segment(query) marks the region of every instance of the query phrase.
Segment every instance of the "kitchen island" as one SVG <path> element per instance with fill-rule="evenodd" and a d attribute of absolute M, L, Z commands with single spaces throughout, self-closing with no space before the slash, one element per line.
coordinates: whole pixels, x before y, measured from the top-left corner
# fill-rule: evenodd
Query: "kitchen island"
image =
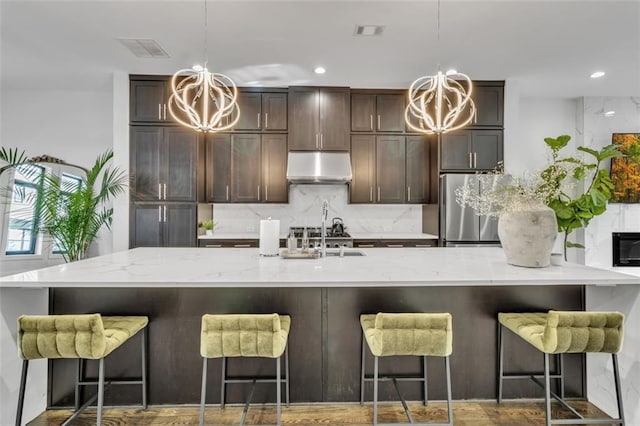
<path fill-rule="evenodd" d="M 504 311 L 545 311 L 549 309 L 585 310 L 585 286 L 627 286 L 637 292 L 640 285 L 638 277 L 572 264 L 536 269 L 508 266 L 501 248 L 451 248 L 371 249 L 361 250 L 366 256 L 332 257 L 304 260 L 259 257 L 257 249 L 226 249 L 222 250 L 139 248 L 69 264 L 0 278 L 0 290 L 50 289 L 49 313 L 99 312 L 112 315 L 138 314 L 150 316 L 149 332 L 150 404 L 198 403 L 201 360 L 199 353 L 200 319 L 203 313 L 285 313 L 293 316 L 290 338 L 291 389 L 292 402 L 358 401 L 359 395 L 360 333 L 359 314 L 380 312 L 449 312 L 453 314 L 454 349 L 452 359 L 453 399 L 495 398 L 497 312 Z M 71 404 L 75 363 L 64 360 L 51 362 L 48 394 L 51 407 Z M 586 363 L 583 355 L 572 355 L 566 360 L 568 396 L 586 396 Z M 543 357 L 516 339 L 510 339 L 506 368 L 517 369 L 540 365 Z M 106 374 L 137 375 L 137 344 L 112 354 Z M 429 383 L 430 399 L 444 398 L 441 360 L 436 359 L 429 364 L 433 377 Z M 271 373 L 272 364 L 256 359 L 249 367 L 229 362 L 229 375 Z M 420 361 L 395 358 L 382 361 L 381 370 L 393 368 L 394 372 L 420 373 Z M 541 395 L 533 384 L 513 382 L 505 388 L 505 397 L 533 397 Z M 212 361 L 208 393 L 211 403 L 219 400 L 219 362 Z M 109 403 L 131 403 L 138 400 L 138 390 L 125 390 L 109 396 Z M 245 389 L 232 385 L 228 398 L 230 402 L 243 400 Z M 420 399 L 420 385 L 406 385 L 407 399 Z M 259 402 L 272 400 L 271 387 L 263 387 L 254 399 Z M 395 398 L 392 387 L 381 387 L 381 398 Z M 6 327 L 15 327 L 14 322 L 5 316 Z M 627 404 L 627 410 L 637 410 L 634 404 Z"/>

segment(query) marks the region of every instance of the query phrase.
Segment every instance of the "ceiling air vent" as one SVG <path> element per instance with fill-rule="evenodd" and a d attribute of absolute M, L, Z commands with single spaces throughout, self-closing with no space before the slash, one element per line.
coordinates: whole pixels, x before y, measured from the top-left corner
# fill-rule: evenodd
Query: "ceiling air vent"
<path fill-rule="evenodd" d="M 120 38 L 117 40 L 130 50 L 137 58 L 168 58 L 169 56 L 165 50 L 160 46 L 158 42 L 152 39 L 132 39 Z"/>
<path fill-rule="evenodd" d="M 382 25 L 356 25 L 354 33 L 355 36 L 378 36 L 382 35 L 385 27 Z"/>

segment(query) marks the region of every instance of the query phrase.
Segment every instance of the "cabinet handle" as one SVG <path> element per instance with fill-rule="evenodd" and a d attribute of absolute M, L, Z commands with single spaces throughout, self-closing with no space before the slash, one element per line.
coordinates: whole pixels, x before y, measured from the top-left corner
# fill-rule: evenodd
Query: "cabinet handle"
<path fill-rule="evenodd" d="M 407 187 L 408 191 L 408 201 L 411 201 L 411 190 L 410 186 Z"/>
<path fill-rule="evenodd" d="M 379 113 L 377 116 L 377 129 L 380 130 L 381 126 L 381 116 Z"/>
<path fill-rule="evenodd" d="M 161 223 L 162 221 L 162 206 L 158 206 L 158 222 Z"/>
<path fill-rule="evenodd" d="M 163 107 L 163 119 L 166 120 L 167 118 L 167 104 L 164 104 Z"/>
<path fill-rule="evenodd" d="M 252 246 L 249 244 L 234 244 L 234 247 L 237 248 L 249 248 Z"/>
<path fill-rule="evenodd" d="M 162 184 L 160 183 L 158 183 L 158 200 L 162 200 Z"/>
<path fill-rule="evenodd" d="M 319 135 L 320 134 L 316 133 L 316 149 L 320 148 L 319 147 Z"/>
<path fill-rule="evenodd" d="M 258 201 L 260 201 L 261 197 L 260 190 L 260 185 L 257 186 L 258 197 Z"/>
<path fill-rule="evenodd" d="M 258 120 L 257 123 L 257 128 L 259 129 L 261 126 L 261 115 L 259 112 L 257 115 Z"/>
<path fill-rule="evenodd" d="M 373 116 L 371 113 L 370 118 L 370 129 L 373 130 Z"/>
<path fill-rule="evenodd" d="M 360 248 L 374 248 L 374 244 L 358 244 L 357 247 Z"/>
<path fill-rule="evenodd" d="M 370 185 L 370 202 L 373 202 L 373 189 Z"/>
<path fill-rule="evenodd" d="M 473 167 L 476 168 L 477 168 L 477 152 L 474 152 L 473 155 Z"/>
<path fill-rule="evenodd" d="M 320 149 L 323 149 L 323 133 L 320 133 Z"/>
<path fill-rule="evenodd" d="M 391 248 L 402 248 L 405 246 L 402 244 L 387 244 L 386 247 Z"/>
<path fill-rule="evenodd" d="M 208 244 L 206 245 L 205 246 L 205 247 L 210 248 L 220 248 L 223 246 L 220 244 Z"/>
<path fill-rule="evenodd" d="M 469 152 L 469 168 L 473 168 L 473 157 L 471 152 Z"/>
<path fill-rule="evenodd" d="M 229 187 L 230 186 L 226 185 L 226 200 L 229 201 Z"/>
<path fill-rule="evenodd" d="M 265 113 L 265 129 L 268 129 L 268 113 Z"/>
<path fill-rule="evenodd" d="M 162 120 L 162 116 L 161 112 L 162 104 L 159 103 L 158 106 L 158 120 Z"/>
<path fill-rule="evenodd" d="M 432 247 L 432 245 L 426 244 L 416 244 L 416 246 L 414 247 L 421 248 L 427 248 Z"/>
<path fill-rule="evenodd" d="M 380 202 L 381 197 L 380 194 L 380 186 L 378 186 L 377 191 L 378 202 Z"/>
<path fill-rule="evenodd" d="M 268 201 L 268 185 L 265 185 L 265 201 Z"/>
<path fill-rule="evenodd" d="M 165 201 L 167 198 L 167 184 L 165 184 L 167 183 L 163 184 L 163 195 Z"/>
<path fill-rule="evenodd" d="M 165 206 L 167 205 L 163 206 L 164 212 L 164 221 L 166 224 L 167 220 L 167 206 Z"/>

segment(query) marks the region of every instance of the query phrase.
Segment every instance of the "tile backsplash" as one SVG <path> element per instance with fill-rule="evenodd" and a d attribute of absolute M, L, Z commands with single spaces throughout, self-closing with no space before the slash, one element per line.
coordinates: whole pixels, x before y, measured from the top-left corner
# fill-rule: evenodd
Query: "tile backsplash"
<path fill-rule="evenodd" d="M 350 232 L 392 232 L 396 233 L 411 232 L 422 232 L 422 205 L 365 205 L 348 203 L 348 185 L 291 184 L 288 204 L 214 204 L 213 212 L 216 233 L 250 233 L 259 231 L 259 220 L 269 218 L 280 220 L 281 234 L 285 234 L 290 226 L 320 226 L 323 199 L 327 200 L 329 204 L 328 224 L 333 217 L 341 217 Z"/>

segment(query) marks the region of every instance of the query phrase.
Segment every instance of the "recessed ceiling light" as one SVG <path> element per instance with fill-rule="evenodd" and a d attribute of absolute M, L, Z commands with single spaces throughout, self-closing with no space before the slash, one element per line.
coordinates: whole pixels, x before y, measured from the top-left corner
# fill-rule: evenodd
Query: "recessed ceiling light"
<path fill-rule="evenodd" d="M 325 67 L 319 66 L 314 69 L 314 73 L 319 74 L 324 74 L 326 71 Z"/>
<path fill-rule="evenodd" d="M 599 78 L 603 77 L 606 73 L 603 71 L 597 71 L 593 73 L 589 76 L 593 79 Z"/>
<path fill-rule="evenodd" d="M 354 36 L 378 36 L 382 35 L 385 27 L 382 25 L 356 25 L 354 32 Z"/>
<path fill-rule="evenodd" d="M 612 110 L 604 112 L 604 116 L 606 117 L 610 117 L 614 115 L 615 115 L 615 111 Z"/>

